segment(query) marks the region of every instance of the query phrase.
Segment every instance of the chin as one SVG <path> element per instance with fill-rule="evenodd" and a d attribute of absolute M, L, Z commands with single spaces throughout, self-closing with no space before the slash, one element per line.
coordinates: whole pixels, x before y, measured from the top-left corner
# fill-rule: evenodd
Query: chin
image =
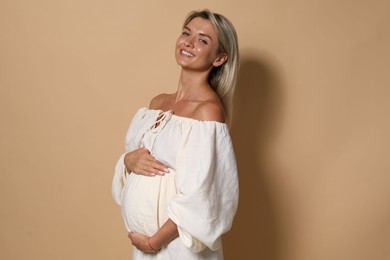
<path fill-rule="evenodd" d="M 179 58 L 180 59 L 176 59 L 176 63 L 183 68 L 191 67 L 190 66 L 190 65 L 188 61 L 183 60 Z"/>

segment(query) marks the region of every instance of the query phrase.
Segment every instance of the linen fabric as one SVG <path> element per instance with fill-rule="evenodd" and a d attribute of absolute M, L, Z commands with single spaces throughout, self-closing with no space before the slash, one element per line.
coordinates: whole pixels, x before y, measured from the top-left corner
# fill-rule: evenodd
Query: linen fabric
<path fill-rule="evenodd" d="M 223 259 L 221 239 L 221 235 L 230 229 L 237 208 L 238 198 L 238 183 L 236 161 L 228 128 L 226 124 L 214 121 L 202 121 L 174 115 L 172 111 L 164 111 L 145 108 L 141 108 L 136 113 L 128 129 L 125 140 L 125 153 L 120 156 L 116 165 L 112 188 L 112 192 L 114 199 L 121 207 L 122 216 L 127 230 L 151 236 L 170 218 L 178 226 L 179 236 L 165 246 L 156 254 L 144 253 L 133 247 L 133 260 L 160 259 L 168 260 L 172 259 L 214 259 L 219 260 Z M 169 166 L 170 173 L 160 176 L 150 177 L 127 172 L 124 163 L 124 154 L 141 147 L 147 148 L 156 159 Z"/>

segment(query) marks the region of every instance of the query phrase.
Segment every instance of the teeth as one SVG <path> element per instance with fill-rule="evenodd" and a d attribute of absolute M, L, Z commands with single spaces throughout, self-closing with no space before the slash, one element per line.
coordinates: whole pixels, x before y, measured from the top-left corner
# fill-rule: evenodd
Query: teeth
<path fill-rule="evenodd" d="M 191 57 L 195 56 L 194 55 L 190 53 L 183 50 L 180 52 L 186 56 Z"/>

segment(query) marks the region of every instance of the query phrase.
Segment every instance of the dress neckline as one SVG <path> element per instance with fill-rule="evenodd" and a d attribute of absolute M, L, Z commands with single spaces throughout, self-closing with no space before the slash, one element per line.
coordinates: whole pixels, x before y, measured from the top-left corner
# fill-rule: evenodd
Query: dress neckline
<path fill-rule="evenodd" d="M 200 120 L 188 117 L 176 115 L 173 110 L 166 110 L 166 111 L 159 109 L 154 109 L 146 107 L 142 107 L 141 109 L 144 109 L 142 110 L 147 111 L 159 114 L 170 114 L 170 117 L 175 119 L 180 120 L 191 122 L 200 123 L 213 123 L 221 125 L 228 125 L 224 122 L 221 122 L 213 120 Z"/>

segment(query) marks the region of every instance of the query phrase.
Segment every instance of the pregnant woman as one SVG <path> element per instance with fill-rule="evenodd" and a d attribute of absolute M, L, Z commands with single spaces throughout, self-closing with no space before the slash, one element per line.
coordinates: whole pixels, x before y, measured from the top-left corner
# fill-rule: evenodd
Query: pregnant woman
<path fill-rule="evenodd" d="M 238 200 L 238 183 L 236 163 L 228 126 L 226 122 L 230 119 L 232 98 L 236 81 L 238 62 L 238 45 L 236 32 L 232 24 L 224 16 L 205 10 L 192 12 L 187 16 L 181 33 L 176 42 L 175 57 L 181 71 L 177 91 L 172 94 L 161 94 L 151 100 L 149 107 L 140 108 L 133 117 L 125 139 L 126 151 L 117 162 L 112 186 L 113 198 L 121 206 L 123 219 L 133 246 L 133 260 L 160 259 L 164 260 L 223 259 L 221 235 L 230 229 L 236 212 Z"/>

